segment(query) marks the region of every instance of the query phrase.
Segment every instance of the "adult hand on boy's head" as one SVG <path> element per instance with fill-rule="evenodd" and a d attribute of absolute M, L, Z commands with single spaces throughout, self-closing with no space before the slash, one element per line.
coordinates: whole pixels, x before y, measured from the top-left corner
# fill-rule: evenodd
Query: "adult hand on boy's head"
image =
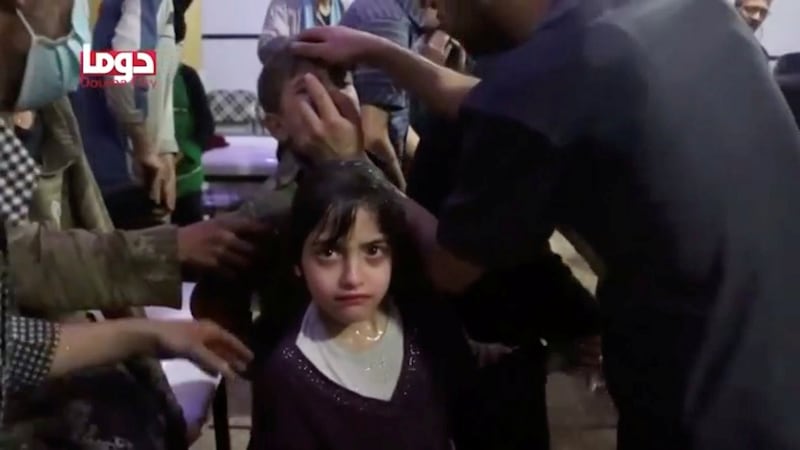
<path fill-rule="evenodd" d="M 305 74 L 304 81 L 310 100 L 301 104 L 300 109 L 301 118 L 309 132 L 305 137 L 306 142 L 298 142 L 296 150 L 315 160 L 346 159 L 358 159 L 363 157 L 363 140 L 358 106 L 351 97 L 337 90 L 325 88 L 318 78 L 311 74 Z"/>
<path fill-rule="evenodd" d="M 387 45 L 392 45 L 390 41 L 372 34 L 341 26 L 325 26 L 307 29 L 296 36 L 296 40 L 291 47 L 294 53 L 304 57 L 321 60 L 329 64 L 346 67 L 351 67 L 360 63 L 367 63 L 380 55 L 381 49 Z"/>

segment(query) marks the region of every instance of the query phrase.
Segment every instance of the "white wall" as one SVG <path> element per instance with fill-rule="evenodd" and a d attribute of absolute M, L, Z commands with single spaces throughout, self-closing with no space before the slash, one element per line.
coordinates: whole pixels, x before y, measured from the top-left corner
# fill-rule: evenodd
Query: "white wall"
<path fill-rule="evenodd" d="M 795 52 L 800 52 L 800 0 L 773 0 L 772 9 L 771 13 L 759 31 L 762 43 L 771 55 L 778 56 L 788 53 Z"/>
<path fill-rule="evenodd" d="M 203 54 L 203 77 L 207 89 L 243 89 L 255 91 L 255 85 L 261 66 L 257 56 L 257 39 L 219 40 L 205 39 L 202 44 Z M 202 34 L 260 34 L 269 0 L 202 0 Z"/>

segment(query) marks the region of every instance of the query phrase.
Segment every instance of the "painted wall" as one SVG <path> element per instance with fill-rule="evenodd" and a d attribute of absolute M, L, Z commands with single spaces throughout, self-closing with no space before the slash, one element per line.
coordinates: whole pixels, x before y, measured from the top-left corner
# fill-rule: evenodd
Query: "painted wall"
<path fill-rule="evenodd" d="M 255 91 L 256 80 L 261 68 L 261 64 L 257 56 L 257 38 L 239 38 L 237 39 L 204 39 L 202 45 L 202 56 L 204 64 L 203 76 L 207 89 L 240 89 Z M 258 36 L 261 31 L 269 0 L 203 0 L 202 19 L 203 34 L 250 35 Z"/>
<path fill-rule="evenodd" d="M 191 6 L 186 13 L 185 18 L 187 26 L 187 31 L 183 46 L 183 62 L 188 65 L 200 70 L 202 69 L 203 58 L 202 51 L 203 44 L 202 37 L 202 8 L 203 0 L 194 0 Z"/>
<path fill-rule="evenodd" d="M 765 22 L 759 32 L 762 43 L 771 55 L 778 56 L 788 53 L 800 52 L 800 0 L 773 0 L 772 9 L 770 15 Z"/>

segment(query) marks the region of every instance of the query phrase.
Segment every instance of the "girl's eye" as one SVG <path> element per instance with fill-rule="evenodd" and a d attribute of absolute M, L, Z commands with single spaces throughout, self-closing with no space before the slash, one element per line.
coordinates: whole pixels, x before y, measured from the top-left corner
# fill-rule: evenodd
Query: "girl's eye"
<path fill-rule="evenodd" d="M 384 246 L 380 245 L 371 245 L 366 248 L 366 252 L 367 256 L 374 257 L 383 256 L 386 254 L 387 250 Z"/>
<path fill-rule="evenodd" d="M 326 249 L 321 249 L 317 252 L 317 256 L 323 259 L 331 259 L 336 257 L 338 253 L 334 250 L 336 249 L 328 248 L 324 248 Z"/>

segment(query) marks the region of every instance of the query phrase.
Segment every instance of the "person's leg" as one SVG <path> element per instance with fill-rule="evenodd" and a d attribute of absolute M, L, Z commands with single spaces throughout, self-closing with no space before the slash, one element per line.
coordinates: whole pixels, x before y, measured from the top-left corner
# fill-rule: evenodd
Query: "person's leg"
<path fill-rule="evenodd" d="M 496 364 L 480 369 L 477 382 L 467 393 L 466 403 L 457 414 L 457 438 L 456 447 L 460 450 L 549 450 L 549 432 L 546 402 L 546 386 L 544 374 L 544 353 L 539 349 L 523 348 L 516 351 Z"/>

